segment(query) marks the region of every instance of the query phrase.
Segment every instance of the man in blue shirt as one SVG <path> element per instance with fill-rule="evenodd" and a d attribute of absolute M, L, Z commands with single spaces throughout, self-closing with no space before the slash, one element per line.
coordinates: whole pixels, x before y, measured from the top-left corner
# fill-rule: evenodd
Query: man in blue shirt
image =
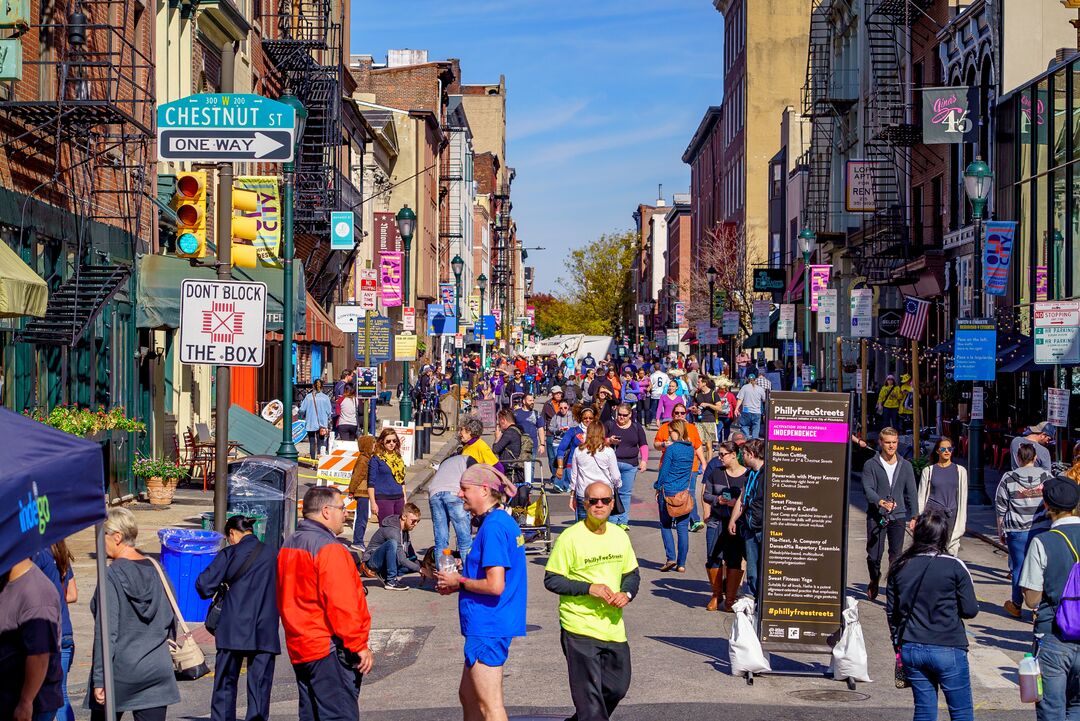
<path fill-rule="evenodd" d="M 517 491 L 506 477 L 491 465 L 477 464 L 467 469 L 461 476 L 459 494 L 466 508 L 479 522 L 479 527 L 461 573 L 450 571 L 437 573 L 437 588 L 443 596 L 459 590 L 459 611 L 461 632 L 464 637 L 464 666 L 459 692 L 465 718 L 506 718 L 503 696 L 503 672 L 512 638 L 526 636 L 527 570 L 523 536 L 516 522 L 502 507 Z"/>
<path fill-rule="evenodd" d="M 322 383 L 321 379 L 314 379 L 312 391 L 304 399 L 300 408 L 300 416 L 305 420 L 309 446 L 309 454 L 312 459 L 317 459 L 319 447 L 329 449 L 329 430 L 332 406 L 328 396 L 322 392 Z"/>

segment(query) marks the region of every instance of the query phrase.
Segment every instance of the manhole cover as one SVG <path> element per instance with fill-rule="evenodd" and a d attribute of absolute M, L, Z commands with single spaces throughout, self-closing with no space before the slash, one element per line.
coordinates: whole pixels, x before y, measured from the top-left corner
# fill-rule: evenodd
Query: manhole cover
<path fill-rule="evenodd" d="M 867 700 L 869 695 L 853 691 L 843 690 L 805 690 L 801 691 L 795 691 L 791 695 L 802 700 L 814 702 L 855 702 Z"/>

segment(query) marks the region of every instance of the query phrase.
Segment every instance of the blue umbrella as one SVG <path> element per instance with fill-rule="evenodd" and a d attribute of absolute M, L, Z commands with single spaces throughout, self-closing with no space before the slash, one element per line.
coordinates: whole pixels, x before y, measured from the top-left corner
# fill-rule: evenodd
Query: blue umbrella
<path fill-rule="evenodd" d="M 106 515 L 101 445 L 47 426 L 27 417 L 0 408 L 0 435 L 5 446 L 0 464 L 0 554 L 0 574 L 5 573 L 21 560 L 34 556 L 39 550 L 104 520 Z"/>

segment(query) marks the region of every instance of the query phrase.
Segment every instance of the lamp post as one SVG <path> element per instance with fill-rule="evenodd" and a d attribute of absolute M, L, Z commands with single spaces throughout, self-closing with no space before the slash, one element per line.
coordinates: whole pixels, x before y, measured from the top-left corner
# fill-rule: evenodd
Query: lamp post
<path fill-rule="evenodd" d="M 403 306 L 411 304 L 410 285 L 411 253 L 411 244 L 416 224 L 416 215 L 406 203 L 396 215 L 396 223 L 403 242 L 404 253 L 403 286 Z M 399 409 L 399 417 L 402 423 L 408 424 L 412 419 L 413 413 L 409 375 L 409 361 L 405 360 L 402 364 L 403 382 L 403 393 Z"/>
<path fill-rule="evenodd" d="M 481 375 L 486 369 L 486 338 L 484 317 L 486 289 L 487 291 L 488 280 L 485 274 L 482 273 L 477 279 L 477 284 L 480 291 L 480 322 L 481 368 Z"/>
<path fill-rule="evenodd" d="M 461 294 L 462 290 L 461 280 L 464 267 L 464 261 L 459 255 L 455 255 L 451 262 L 451 267 L 455 277 L 455 315 L 459 324 L 461 317 Z M 461 364 L 460 351 L 455 344 L 455 349 L 454 353 L 455 361 L 454 383 L 460 386 L 461 379 L 460 372 Z"/>
<path fill-rule="evenodd" d="M 798 240 L 799 246 L 804 262 L 804 351 L 807 355 L 807 364 L 812 357 L 810 350 L 812 336 L 811 332 L 810 273 L 809 266 L 810 258 L 816 247 L 816 233 L 810 228 L 805 228 L 799 233 Z M 796 362 L 796 372 L 798 372 L 798 366 Z M 794 383 L 798 383 L 797 377 Z"/>
<path fill-rule="evenodd" d="M 295 167 L 295 161 L 283 164 L 284 185 L 282 217 L 283 312 L 282 339 L 282 398 L 283 410 L 282 441 L 277 451 L 279 457 L 295 461 L 299 456 L 292 439 L 293 409 L 293 365 L 292 346 L 294 334 L 294 276 L 293 272 L 294 234 L 293 226 Z M 291 106 L 295 112 L 294 157 L 298 155 L 308 115 L 306 108 L 295 95 L 288 93 L 280 97 L 279 101 Z"/>
<path fill-rule="evenodd" d="M 706 275 L 708 282 L 708 297 L 709 319 L 709 328 L 715 328 L 715 314 L 714 291 L 715 281 L 718 273 L 715 267 L 711 266 L 706 270 Z M 707 368 L 711 371 L 711 359 L 709 359 Z M 705 366 L 707 364 L 703 361 L 702 365 Z"/>
<path fill-rule="evenodd" d="M 975 244 L 972 303 L 969 317 L 982 317 L 984 313 L 982 268 L 983 264 L 983 214 L 993 181 L 993 176 L 990 167 L 978 156 L 966 169 L 964 174 L 965 190 L 971 204 L 974 224 Z M 968 501 L 969 505 L 987 505 L 991 501 L 985 491 L 982 466 L 982 434 L 984 422 L 982 418 L 971 418 L 969 425 L 968 460 L 969 486 Z M 973 397 L 977 388 L 983 388 L 982 381 L 973 381 Z"/>

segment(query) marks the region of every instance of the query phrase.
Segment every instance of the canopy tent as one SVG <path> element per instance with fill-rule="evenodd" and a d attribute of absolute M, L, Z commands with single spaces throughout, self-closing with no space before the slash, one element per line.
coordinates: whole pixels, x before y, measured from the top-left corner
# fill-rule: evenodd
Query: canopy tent
<path fill-rule="evenodd" d="M 45 280 L 30 268 L 8 244 L 0 240 L 0 318 L 10 318 L 26 316 L 34 316 L 41 317 L 45 315 L 48 299 L 48 287 Z"/>

